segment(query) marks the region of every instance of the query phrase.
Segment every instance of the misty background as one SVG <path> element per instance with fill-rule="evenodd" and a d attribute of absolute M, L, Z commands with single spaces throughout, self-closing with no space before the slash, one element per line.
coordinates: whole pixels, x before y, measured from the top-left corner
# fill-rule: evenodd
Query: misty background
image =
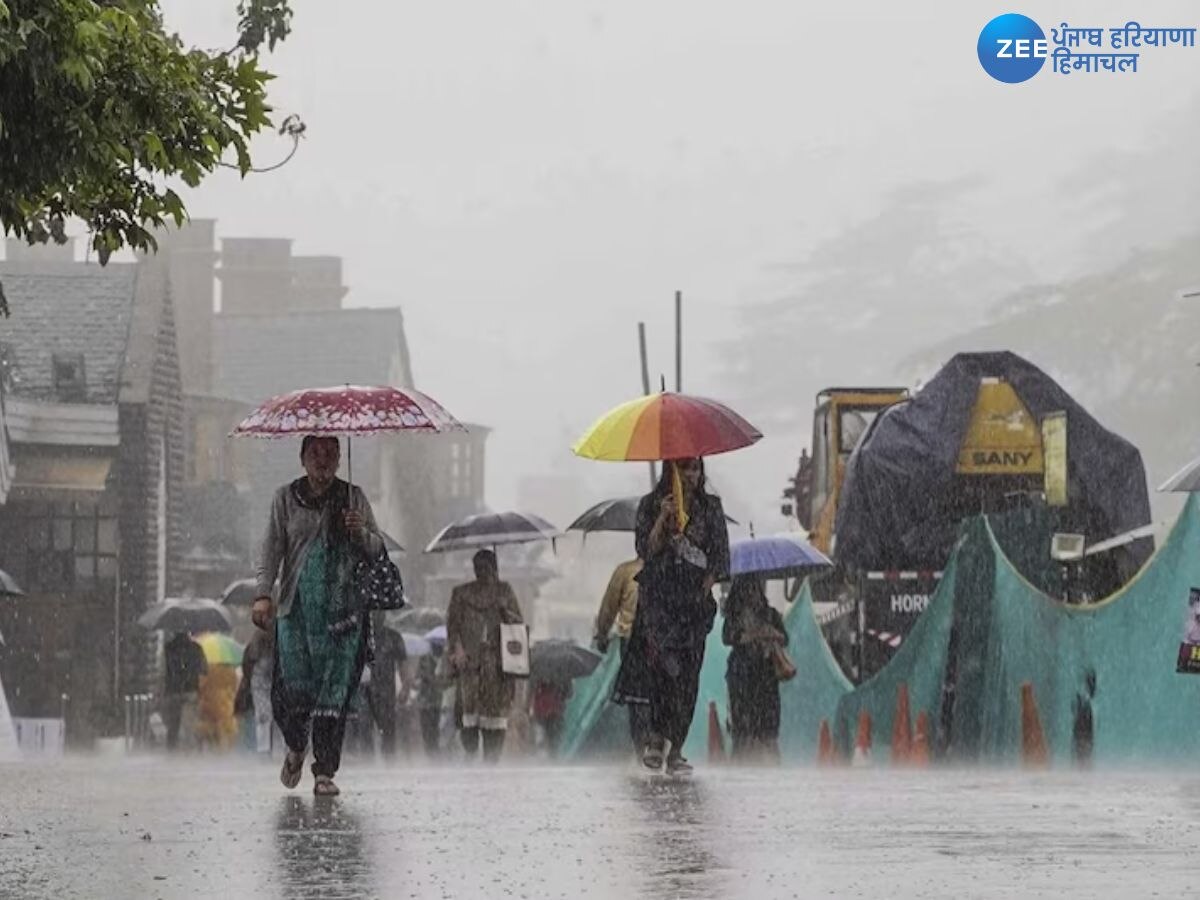
<path fill-rule="evenodd" d="M 786 2 L 452 2 L 432 4 L 295 0 L 294 34 L 270 60 L 277 117 L 297 112 L 309 126 L 299 154 L 278 172 L 241 179 L 229 172 L 184 195 L 193 217 L 217 218 L 220 237 L 292 236 L 297 252 L 342 255 L 351 305 L 402 305 L 416 382 L 462 419 L 489 425 L 487 502 L 495 509 L 521 506 L 532 475 L 560 486 L 537 510 L 561 527 L 596 499 L 644 489 L 646 467 L 577 461 L 568 446 L 600 412 L 641 392 L 635 323 L 648 323 L 652 376 L 673 374 L 672 295 L 679 288 L 685 297 L 684 389 L 728 401 L 767 433 L 758 446 L 714 460 L 709 470 L 731 513 L 761 533 L 787 527 L 778 499 L 809 436 L 814 393 L 830 384 L 917 383 L 958 350 L 1011 348 L 1051 373 L 1104 423 L 1140 446 L 1154 487 L 1200 449 L 1200 429 L 1186 413 L 1200 371 L 1200 298 L 1180 299 L 1180 290 L 1200 286 L 1196 90 L 1200 48 L 1148 48 L 1136 74 L 1055 76 L 1048 70 L 1019 86 L 992 81 L 975 58 L 979 30 L 1004 8 L 975 3 L 904 9 L 876 0 L 847 7 Z M 1194 5 L 1184 2 L 1026 3 L 1021 9 L 1041 26 L 1194 25 Z M 235 31 L 234 4 L 165 0 L 166 19 L 191 43 L 221 47 Z M 287 140 L 267 135 L 256 144 L 256 165 L 268 165 L 288 152 Z M 1156 519 L 1174 516 L 1176 498 L 1154 497 Z"/>

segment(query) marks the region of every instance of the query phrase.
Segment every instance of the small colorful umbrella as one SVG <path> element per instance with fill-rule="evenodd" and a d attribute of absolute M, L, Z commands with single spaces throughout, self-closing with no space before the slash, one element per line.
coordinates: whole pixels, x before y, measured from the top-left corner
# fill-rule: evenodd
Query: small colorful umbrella
<path fill-rule="evenodd" d="M 482 548 L 544 540 L 555 540 L 562 535 L 555 526 L 535 515 L 515 512 L 481 514 L 469 517 L 447 526 L 437 534 L 425 549 L 425 553 L 433 553 Z"/>
<path fill-rule="evenodd" d="M 627 402 L 608 412 L 595 423 L 573 447 L 574 453 L 582 457 L 605 461 L 652 461 L 685 459 L 711 456 L 747 447 L 761 439 L 762 433 L 732 410 L 714 400 L 663 391 Z"/>
<path fill-rule="evenodd" d="M 265 402 L 242 421 L 231 434 L 264 438 L 279 438 L 313 435 L 347 438 L 347 481 L 352 482 L 352 467 L 349 437 L 384 433 L 409 432 L 437 433 L 467 430 L 436 401 L 419 391 L 388 386 L 357 386 L 348 384 L 334 387 L 303 389 L 275 397 Z"/>
<path fill-rule="evenodd" d="M 207 663 L 211 665 L 240 665 L 243 655 L 243 646 L 227 635 L 219 633 L 206 633 L 198 635 L 194 638 L 203 651 Z"/>

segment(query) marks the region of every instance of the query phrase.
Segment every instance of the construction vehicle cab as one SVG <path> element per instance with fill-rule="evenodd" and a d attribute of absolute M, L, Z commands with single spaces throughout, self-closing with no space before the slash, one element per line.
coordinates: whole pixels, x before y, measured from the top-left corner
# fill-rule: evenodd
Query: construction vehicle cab
<path fill-rule="evenodd" d="M 836 509 L 849 458 L 858 442 L 881 410 L 910 397 L 906 388 L 845 388 L 831 387 L 818 392 L 813 422 L 812 456 L 803 455 L 793 489 L 784 495 L 795 501 L 797 519 L 810 532 L 809 541 L 824 553 L 831 554 L 834 535 Z"/>

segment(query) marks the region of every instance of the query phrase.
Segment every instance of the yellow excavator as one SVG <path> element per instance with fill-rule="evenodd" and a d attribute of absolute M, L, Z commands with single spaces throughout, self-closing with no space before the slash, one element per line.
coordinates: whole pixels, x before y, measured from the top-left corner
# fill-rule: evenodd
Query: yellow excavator
<path fill-rule="evenodd" d="M 1007 381 L 995 376 L 980 378 L 954 465 L 954 487 L 938 507 L 937 521 L 955 522 L 982 512 L 1000 512 L 1036 494 L 1051 506 L 1066 504 L 1066 413 L 1048 414 L 1040 424 Z M 942 561 L 870 567 L 879 571 L 850 570 L 839 562 L 832 573 L 813 582 L 813 594 L 826 612 L 820 617 L 834 653 L 854 680 L 865 678 L 885 664 L 929 602 L 939 579 Z M 812 454 L 802 454 L 799 469 L 785 495 L 784 514 L 793 514 L 808 531 L 811 544 L 837 560 L 838 513 L 850 460 L 855 448 L 886 409 L 911 400 L 908 389 L 891 387 L 830 387 L 817 394 L 813 420 Z"/>
<path fill-rule="evenodd" d="M 1065 478 L 1065 458 L 1051 450 L 1051 475 L 1047 477 L 1042 429 L 1009 384 L 999 378 L 982 378 L 961 447 L 956 467 L 964 511 L 987 511 L 996 505 L 988 502 L 988 495 L 999 497 L 1021 491 L 1045 489 L 1048 501 L 1053 505 Z M 811 456 L 803 452 L 794 482 L 784 493 L 786 515 L 794 514 L 809 534 L 809 541 L 824 553 L 832 555 L 836 541 L 838 505 L 850 455 L 877 416 L 886 408 L 909 399 L 908 389 L 891 387 L 833 387 L 822 390 L 816 397 Z M 1055 435 L 1062 428 L 1055 422 Z M 1051 439 L 1052 449 L 1060 443 Z"/>

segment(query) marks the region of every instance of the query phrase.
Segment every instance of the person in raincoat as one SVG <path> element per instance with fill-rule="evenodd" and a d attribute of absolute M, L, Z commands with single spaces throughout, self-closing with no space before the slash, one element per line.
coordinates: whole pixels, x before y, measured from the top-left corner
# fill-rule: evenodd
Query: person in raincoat
<path fill-rule="evenodd" d="M 636 557 L 619 564 L 614 570 L 604 594 L 595 622 L 593 643 L 602 655 L 608 652 L 610 630 L 615 632 L 618 638 L 621 656 L 627 655 L 629 639 L 636 614 L 639 588 L 637 578 L 644 565 L 642 560 Z M 627 705 L 630 734 L 635 750 L 640 753 L 644 745 L 648 729 L 648 708 L 642 704 L 631 703 Z"/>
<path fill-rule="evenodd" d="M 453 588 L 447 614 L 447 644 L 450 662 L 456 677 L 458 700 L 461 704 L 460 740 L 468 756 L 476 755 L 482 733 L 484 758 L 493 761 L 498 760 L 503 747 L 514 690 L 512 679 L 503 673 L 499 625 L 523 622 L 517 599 L 511 586 L 499 579 L 496 555 L 490 550 L 480 550 L 473 558 L 476 580 Z"/>
<path fill-rule="evenodd" d="M 685 774 L 692 769 L 681 753 L 694 715 L 705 643 L 717 610 L 711 588 L 729 569 L 729 541 L 721 500 L 707 491 L 703 460 L 691 459 L 664 464 L 662 476 L 654 490 L 640 500 L 636 519 L 635 548 L 644 565 L 638 577 L 639 600 L 626 654 L 622 660 L 613 697 L 614 702 L 643 704 L 649 707 L 649 733 L 641 755 L 644 766 L 658 770 L 665 764 L 669 774 Z"/>
<path fill-rule="evenodd" d="M 200 678 L 198 694 L 198 720 L 196 726 L 197 738 L 205 749 L 223 751 L 231 748 L 238 729 L 234 713 L 235 697 L 238 685 L 238 675 L 234 666 L 226 664 L 208 665 L 207 671 Z"/>
<path fill-rule="evenodd" d="M 781 614 L 769 605 L 762 580 L 749 574 L 733 578 L 725 605 L 723 642 L 732 648 L 728 659 L 726 676 L 731 724 L 733 757 L 745 760 L 759 757 L 775 760 L 779 759 L 778 738 L 780 723 L 780 706 L 779 683 L 773 658 L 775 646 L 786 645 L 787 635 Z"/>
<path fill-rule="evenodd" d="M 352 614 L 351 580 L 353 566 L 363 553 L 373 557 L 383 552 L 383 543 L 369 504 L 361 490 L 336 477 L 341 455 L 337 438 L 306 436 L 301 446 L 301 459 L 306 475 L 278 489 L 273 497 L 270 519 L 262 545 L 252 617 L 257 627 L 275 629 L 275 651 L 271 701 L 273 715 L 288 748 L 280 776 L 285 787 L 293 788 L 299 783 L 311 733 L 315 795 L 333 795 L 340 792 L 332 780 L 340 765 L 347 713 L 368 656 L 370 616 Z M 280 585 L 276 602 L 270 592 L 277 577 Z"/>

